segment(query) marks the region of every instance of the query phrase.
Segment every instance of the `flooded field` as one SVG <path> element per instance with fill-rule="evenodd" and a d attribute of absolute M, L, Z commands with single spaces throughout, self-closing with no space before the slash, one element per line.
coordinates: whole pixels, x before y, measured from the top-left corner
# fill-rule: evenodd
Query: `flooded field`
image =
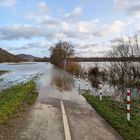
<path fill-rule="evenodd" d="M 38 81 L 38 86 L 42 87 L 42 86 L 46 87 L 46 84 L 54 87 L 56 91 L 61 92 L 65 92 L 70 93 L 74 90 L 78 91 L 79 89 L 84 90 L 88 88 L 90 91 L 91 89 L 91 94 L 98 95 L 99 95 L 99 90 L 95 88 L 92 87 L 90 82 L 88 80 L 88 87 L 86 87 L 86 83 L 84 79 L 81 79 L 80 82 L 80 86 L 79 83 L 79 79 L 75 77 L 73 80 L 73 75 L 66 72 L 58 68 L 57 68 L 49 63 L 17 63 L 19 64 L 13 63 L 3 63 L 1 64 L 0 65 L 0 70 L 3 70 L 10 71 L 6 73 L 1 75 L 0 78 L 0 91 L 4 89 L 8 88 L 19 83 L 24 83 L 30 80 L 35 76 L 38 75 L 38 77 L 40 77 Z M 110 84 L 109 82 L 105 82 L 104 84 L 103 82 L 103 94 L 106 96 L 113 96 L 117 99 L 119 99 L 122 95 L 118 88 L 111 85 Z M 105 67 L 106 63 L 102 63 L 81 62 L 83 63 L 79 63 L 85 68 L 89 68 L 96 65 L 96 64 L 101 68 Z M 133 92 L 133 96 L 135 97 L 139 96 L 139 91 L 138 89 L 134 89 Z M 49 88 L 48 85 L 47 88 Z M 40 88 L 41 90 L 43 89 L 41 88 Z"/>
<path fill-rule="evenodd" d="M 28 81 L 33 78 L 36 74 L 39 74 L 43 72 L 47 69 L 47 62 L 46 64 L 44 63 L 16 63 L 18 64 L 14 63 L 4 63 L 0 64 L 0 70 L 5 70 L 10 71 L 0 76 L 0 90 L 2 90 L 8 88 L 13 85 L 20 83 L 23 83 Z"/>
<path fill-rule="evenodd" d="M 68 76 L 68 73 L 65 73 L 65 72 L 54 67 L 51 64 L 47 63 L 4 63 L 0 64 L 0 70 L 3 70 L 10 71 L 0 76 L 0 90 L 6 89 L 7 88 L 11 86 L 19 83 L 23 83 L 28 81 L 33 78 L 36 74 L 38 74 L 42 73 L 47 74 L 47 80 L 52 81 L 52 85 L 54 82 L 56 86 L 63 86 L 60 84 L 64 83 L 68 83 L 68 84 L 65 85 L 68 86 L 69 83 L 70 84 L 70 86 L 72 81 L 73 83 L 73 80 L 69 80 Z M 59 76 L 57 76 L 56 71 L 53 70 L 55 69 L 57 69 L 57 73 L 59 71 L 61 71 L 61 77 Z M 78 79 L 74 79 L 76 80 L 76 86 L 78 86 L 77 83 L 78 83 Z M 84 86 L 84 81 L 80 83 Z M 69 87 L 64 87 L 63 88 L 63 89 L 68 88 L 69 90 Z M 69 75 L 72 79 L 73 78 L 72 75 Z M 56 77 L 52 76 L 51 78 L 51 75 L 55 75 Z M 52 70 L 50 70 L 51 68 Z M 64 78 L 64 82 L 63 80 Z M 84 67 L 84 64 L 83 65 Z M 41 84 L 41 81 L 40 82 Z"/>

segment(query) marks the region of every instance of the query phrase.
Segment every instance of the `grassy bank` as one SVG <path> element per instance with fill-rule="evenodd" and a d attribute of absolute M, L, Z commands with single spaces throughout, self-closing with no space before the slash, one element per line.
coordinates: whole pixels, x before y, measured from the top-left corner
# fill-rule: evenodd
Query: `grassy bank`
<path fill-rule="evenodd" d="M 140 100 L 133 100 L 131 104 L 132 104 L 131 106 L 132 110 L 131 115 L 131 119 L 130 123 L 127 122 L 126 117 L 126 104 L 115 101 L 110 97 L 103 97 L 103 100 L 101 101 L 99 101 L 99 97 L 96 97 L 91 95 L 87 93 L 84 93 L 83 95 L 86 99 L 89 104 L 91 104 L 91 105 L 104 119 L 110 123 L 110 124 L 124 139 L 129 140 L 140 140 Z"/>
<path fill-rule="evenodd" d="M 0 76 L 3 74 L 8 73 L 6 72 L 10 72 L 5 70 L 0 70 Z"/>
<path fill-rule="evenodd" d="M 3 124 L 8 122 L 13 115 L 18 112 L 18 109 L 21 109 L 19 108 L 26 104 L 32 104 L 37 96 L 36 89 L 36 84 L 33 82 L 27 82 L 29 83 L 14 86 L 9 89 L 3 90 L 5 91 L 0 92 L 0 124 Z"/>

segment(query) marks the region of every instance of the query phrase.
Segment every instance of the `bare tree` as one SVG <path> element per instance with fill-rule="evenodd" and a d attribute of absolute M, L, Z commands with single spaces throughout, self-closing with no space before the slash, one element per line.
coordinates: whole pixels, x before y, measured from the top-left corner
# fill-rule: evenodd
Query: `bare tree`
<path fill-rule="evenodd" d="M 125 87 L 129 87 L 140 86 L 140 62 L 133 62 L 123 61 L 124 58 L 129 57 L 133 59 L 135 57 L 140 57 L 140 48 L 138 39 L 138 35 L 134 35 L 133 37 L 129 37 L 126 39 L 120 39 L 112 46 L 112 50 L 109 52 L 108 56 L 113 57 L 120 57 L 122 58 L 122 62 L 114 61 L 116 62 L 112 62 L 111 61 L 109 70 L 110 72 L 110 79 L 113 84 L 117 84 L 118 86 L 123 88 L 125 85 Z"/>
<path fill-rule="evenodd" d="M 51 63 L 57 66 L 62 68 L 64 65 L 64 60 L 66 60 L 70 57 L 74 55 L 74 50 L 72 44 L 68 42 L 64 42 L 60 41 L 56 44 L 54 45 L 56 46 L 51 47 L 50 52 L 51 50 L 51 54 L 50 59 Z"/>

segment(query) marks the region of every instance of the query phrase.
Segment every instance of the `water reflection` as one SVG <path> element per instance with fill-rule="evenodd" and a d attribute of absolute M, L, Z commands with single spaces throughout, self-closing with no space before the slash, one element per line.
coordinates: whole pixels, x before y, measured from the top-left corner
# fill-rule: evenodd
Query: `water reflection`
<path fill-rule="evenodd" d="M 53 85 L 60 91 L 71 91 L 74 87 L 74 82 L 72 78 L 67 76 L 64 74 L 60 75 L 54 75 L 52 78 L 52 83 L 51 81 L 52 85 Z"/>
<path fill-rule="evenodd" d="M 113 85 L 108 81 L 104 81 L 102 85 L 102 92 L 103 96 L 111 96 L 116 100 L 121 101 L 125 99 L 126 99 L 127 92 L 128 88 L 122 87 L 120 87 L 116 85 L 115 86 Z M 133 88 L 131 91 L 131 98 L 139 98 L 140 96 L 140 89 Z M 92 91 L 91 89 L 93 95 L 98 96 L 100 95 L 100 89 L 95 87 L 92 87 Z"/>

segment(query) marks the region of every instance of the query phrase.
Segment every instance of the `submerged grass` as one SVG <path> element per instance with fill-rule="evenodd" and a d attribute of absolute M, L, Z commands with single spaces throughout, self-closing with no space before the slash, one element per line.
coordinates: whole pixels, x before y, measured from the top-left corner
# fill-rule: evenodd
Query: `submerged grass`
<path fill-rule="evenodd" d="M 3 74 L 8 73 L 6 72 L 10 72 L 5 70 L 0 70 L 0 76 Z"/>
<path fill-rule="evenodd" d="M 133 100 L 131 104 L 131 111 L 132 109 L 131 116 L 131 120 L 129 123 L 126 119 L 126 103 L 121 103 L 112 99 L 111 97 L 104 97 L 102 101 L 99 100 L 99 97 L 97 97 L 93 96 L 86 92 L 82 94 L 86 99 L 89 104 L 104 118 L 105 118 L 105 120 L 109 122 L 114 129 L 126 140 L 140 140 L 140 100 Z"/>
<path fill-rule="evenodd" d="M 2 78 L 0 78 L 0 82 L 1 82 L 5 79 Z"/>
<path fill-rule="evenodd" d="M 22 84 L 14 86 L 10 88 L 0 92 L 0 124 L 2 124 L 7 123 L 10 119 L 17 111 L 22 105 L 27 104 L 32 104 L 35 100 L 37 96 L 38 95 L 36 90 L 36 86 L 35 82 L 31 81 L 25 84 Z"/>

